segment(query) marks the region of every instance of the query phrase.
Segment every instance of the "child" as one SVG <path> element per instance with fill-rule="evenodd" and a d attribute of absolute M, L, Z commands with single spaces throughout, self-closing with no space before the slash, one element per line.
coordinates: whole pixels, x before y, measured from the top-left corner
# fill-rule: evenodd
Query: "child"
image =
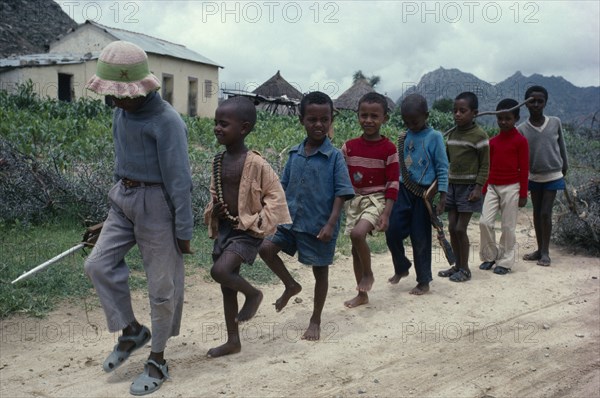
<path fill-rule="evenodd" d="M 537 251 L 523 255 L 523 259 L 527 261 L 536 261 L 539 266 L 550 266 L 549 246 L 552 227 L 552 210 L 557 190 L 565 189 L 565 178 L 568 168 L 568 161 L 560 118 L 549 116 L 544 116 L 543 112 L 548 99 L 548 94 L 546 88 L 539 86 L 532 86 L 526 90 L 525 97 L 534 99 L 526 104 L 530 114 L 529 120 L 521 124 L 518 128 L 528 141 L 530 153 L 529 189 L 533 206 L 533 217 L 537 243 Z"/>
<path fill-rule="evenodd" d="M 417 278 L 417 286 L 411 290 L 409 294 L 422 295 L 429 291 L 429 283 L 432 279 L 431 266 L 432 236 L 430 215 L 423 198 L 412 192 L 418 189 L 427 189 L 437 179 L 440 196 L 437 211 L 438 215 L 442 213 L 445 207 L 448 178 L 448 161 L 442 134 L 427 125 L 428 111 L 426 99 L 418 94 L 411 94 L 402 101 L 401 108 L 402 118 L 407 129 L 403 147 L 398 147 L 401 172 L 401 177 L 398 198 L 393 207 L 389 227 L 386 233 L 386 241 L 391 253 L 395 271 L 394 275 L 387 280 L 396 285 L 402 278 L 408 276 L 411 263 L 405 255 L 403 240 L 410 235 Z"/>
<path fill-rule="evenodd" d="M 149 72 L 146 53 L 139 46 L 123 41 L 115 41 L 106 46 L 100 54 L 96 73 L 85 87 L 98 94 L 109 96 L 116 107 L 113 119 L 113 136 L 115 147 L 115 177 L 117 181 L 109 193 L 111 207 L 98 240 L 85 264 L 85 271 L 92 281 L 106 315 L 110 332 L 122 331 L 117 344 L 102 366 L 106 372 L 111 372 L 121 365 L 134 351 L 144 346 L 150 339 L 150 329 L 139 324 L 133 312 L 128 282 L 129 270 L 124 259 L 127 252 L 137 243 L 141 253 L 148 284 L 152 330 L 151 352 L 144 366 L 144 372 L 131 384 L 130 391 L 132 395 L 144 395 L 157 391 L 169 376 L 164 352 L 168 338 L 179 334 L 183 304 L 184 276 L 183 253 L 191 254 L 190 243 L 193 227 L 191 200 L 192 183 L 187 148 L 187 130 L 181 117 L 168 102 L 162 100 L 156 91 L 161 87 L 158 79 Z"/>
<path fill-rule="evenodd" d="M 363 132 L 361 137 L 349 140 L 343 145 L 342 150 L 356 195 L 348 204 L 346 210 L 346 234 L 350 235 L 352 246 L 353 267 L 356 280 L 358 293 L 356 297 L 343 303 L 346 307 L 351 308 L 368 303 L 368 292 L 374 283 L 369 246 L 365 237 L 374 230 L 386 232 L 388 226 L 390 213 L 398 194 L 399 178 L 398 153 L 394 144 L 387 138 L 380 135 L 380 127 L 389 120 L 387 101 L 383 95 L 373 92 L 365 94 L 359 101 L 358 110 L 358 118 Z"/>
<path fill-rule="evenodd" d="M 463 92 L 455 98 L 453 111 L 456 128 L 449 135 L 446 146 L 450 164 L 449 173 L 449 185 L 446 206 L 451 245 L 456 258 L 456 265 L 449 269 L 438 272 L 438 276 L 446 277 L 455 282 L 463 282 L 471 279 L 471 272 L 468 265 L 470 244 L 467 232 L 467 228 L 473 212 L 481 212 L 483 202 L 481 198 L 481 190 L 487 179 L 489 167 L 489 141 L 486 132 L 474 122 L 478 112 L 478 98 L 473 92 Z"/>
<path fill-rule="evenodd" d="M 519 107 L 511 111 L 497 113 L 497 122 L 501 132 L 490 140 L 490 168 L 489 177 L 483 190 L 485 194 L 483 208 L 479 223 L 481 236 L 480 249 L 481 264 L 479 269 L 490 270 L 495 264 L 494 273 L 501 275 L 507 274 L 515 263 L 516 239 L 515 233 L 518 213 L 518 207 L 525 207 L 527 200 L 527 184 L 529 153 L 527 141 L 514 126 L 519 118 Z M 507 110 L 517 106 L 517 101 L 513 99 L 504 99 L 498 103 L 496 111 Z M 498 247 L 496 243 L 494 227 L 496 215 L 501 212 L 501 236 Z"/>
<path fill-rule="evenodd" d="M 256 121 L 256 109 L 251 101 L 243 97 L 234 97 L 223 102 L 216 110 L 214 132 L 218 142 L 226 147 L 226 152 L 216 155 L 213 165 L 213 176 L 211 180 L 211 190 L 212 202 L 207 205 L 204 216 L 209 229 L 209 237 L 214 239 L 212 276 L 221 286 L 228 339 L 226 343 L 208 351 L 207 356 L 212 358 L 239 352 L 241 348 L 238 323 L 251 319 L 257 311 L 263 297 L 262 293 L 239 275 L 241 263 L 253 264 L 264 236 L 274 233 L 278 223 L 287 223 L 291 221 L 285 200 L 285 196 L 278 177 L 267 162 L 258 153 L 249 151 L 245 145 L 245 139 L 252 130 Z M 238 314 L 237 292 L 242 292 L 245 296 L 245 302 Z"/>
<path fill-rule="evenodd" d="M 301 263 L 311 266 L 315 278 L 314 307 L 309 325 L 301 339 L 318 340 L 320 336 L 321 315 L 327 295 L 328 285 L 328 266 L 332 264 L 340 221 L 340 215 L 344 202 L 354 196 L 354 191 L 342 153 L 333 146 L 327 135 L 333 120 L 333 103 L 329 96 L 317 91 L 307 94 L 301 101 L 299 118 L 306 131 L 307 137 L 299 144 L 291 148 L 281 181 L 284 188 L 292 220 L 291 224 L 277 226 L 277 231 L 273 237 L 264 240 L 259 252 L 261 257 L 286 286 L 284 292 L 275 304 L 276 311 L 282 311 L 291 297 L 299 293 L 302 288 L 289 273 L 278 254 L 281 250 L 290 255 L 294 255 L 298 250 L 298 258 Z"/>

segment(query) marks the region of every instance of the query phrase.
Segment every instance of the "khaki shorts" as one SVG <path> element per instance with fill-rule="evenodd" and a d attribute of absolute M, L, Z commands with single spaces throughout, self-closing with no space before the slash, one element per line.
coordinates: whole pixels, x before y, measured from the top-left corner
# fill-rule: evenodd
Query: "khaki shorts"
<path fill-rule="evenodd" d="M 384 193 L 374 193 L 367 195 L 362 195 L 356 194 L 355 197 L 346 204 L 346 222 L 345 235 L 349 235 L 352 230 L 359 220 L 363 219 L 369 221 L 375 228 L 379 218 L 385 208 L 386 199 Z"/>

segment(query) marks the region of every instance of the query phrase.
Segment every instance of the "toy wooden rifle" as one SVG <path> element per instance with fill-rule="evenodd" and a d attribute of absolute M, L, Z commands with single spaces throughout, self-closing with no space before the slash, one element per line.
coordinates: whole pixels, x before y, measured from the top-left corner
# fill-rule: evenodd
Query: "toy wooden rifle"
<path fill-rule="evenodd" d="M 406 133 L 400 133 L 398 140 L 398 149 L 400 168 L 402 178 L 402 182 L 407 189 L 416 196 L 417 196 L 423 199 L 428 212 L 430 216 L 431 225 L 437 230 L 437 238 L 444 253 L 446 258 L 450 265 L 454 265 L 456 261 L 452 248 L 445 236 L 443 224 L 441 220 L 437 215 L 436 208 L 432 203 L 433 198 L 438 190 L 438 182 L 436 178 L 430 187 L 426 188 L 416 183 L 410 179 L 408 171 L 404 162 L 404 142 L 406 137 Z"/>
<path fill-rule="evenodd" d="M 10 283 L 14 284 L 19 281 L 27 278 L 40 271 L 57 262 L 61 259 L 86 247 L 93 247 L 95 244 L 98 238 L 103 225 L 103 223 L 100 223 L 87 228 L 83 236 L 82 242 L 47 261 L 24 273 L 16 279 Z"/>

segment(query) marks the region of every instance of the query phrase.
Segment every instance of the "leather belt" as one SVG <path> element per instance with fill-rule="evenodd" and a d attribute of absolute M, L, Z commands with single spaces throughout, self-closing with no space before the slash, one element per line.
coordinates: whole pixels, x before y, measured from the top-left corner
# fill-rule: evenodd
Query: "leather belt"
<path fill-rule="evenodd" d="M 145 187 L 162 185 L 162 183 L 150 182 L 145 182 L 133 180 L 127 178 L 123 178 L 122 177 L 121 182 L 126 188 L 130 188 Z"/>

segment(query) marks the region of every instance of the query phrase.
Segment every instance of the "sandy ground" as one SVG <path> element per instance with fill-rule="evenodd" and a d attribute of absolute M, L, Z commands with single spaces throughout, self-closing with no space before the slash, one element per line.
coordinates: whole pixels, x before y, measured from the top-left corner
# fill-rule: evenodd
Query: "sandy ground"
<path fill-rule="evenodd" d="M 549 269 L 520 261 L 510 275 L 501 276 L 478 269 L 478 256 L 472 256 L 473 280 L 460 285 L 434 276 L 446 266 L 441 255 L 434 255 L 432 292 L 418 298 L 407 293 L 415 284 L 414 273 L 394 287 L 386 282 L 393 272 L 389 255 L 375 255 L 373 261 L 376 280 L 368 305 L 353 309 L 346 309 L 342 303 L 355 294 L 350 258 L 338 257 L 330 272 L 330 290 L 323 317 L 322 340 L 316 343 L 299 339 L 311 313 L 313 280 L 311 270 L 291 260 L 287 263 L 298 275 L 305 289 L 279 314 L 271 305 L 282 291 L 282 285 L 262 286 L 265 299 L 256 317 L 242 327 L 242 353 L 212 360 L 205 356 L 208 349 L 220 344 L 225 338 L 220 290 L 217 284 L 207 281 L 199 272 L 186 278 L 186 303 L 181 335 L 172 339 L 166 352 L 172 378 L 153 397 L 218 397 L 321 396 L 344 397 L 600 397 L 600 259 L 572 255 L 553 247 L 551 251 L 553 263 Z M 100 366 L 118 337 L 106 331 L 102 310 L 94 305 L 86 312 L 85 305 L 64 305 L 42 320 L 20 317 L 5 319 L 1 324 L 0 397 L 102 397 L 129 396 L 129 385 L 141 370 L 149 348 L 137 352 L 121 367 L 109 375 Z M 522 209 L 519 230 L 520 255 L 531 250 L 534 239 L 526 211 Z M 137 292 L 133 303 L 141 321 L 148 324 L 148 305 L 145 293 Z M 477 223 L 472 223 L 470 234 L 475 252 L 478 244 Z"/>

